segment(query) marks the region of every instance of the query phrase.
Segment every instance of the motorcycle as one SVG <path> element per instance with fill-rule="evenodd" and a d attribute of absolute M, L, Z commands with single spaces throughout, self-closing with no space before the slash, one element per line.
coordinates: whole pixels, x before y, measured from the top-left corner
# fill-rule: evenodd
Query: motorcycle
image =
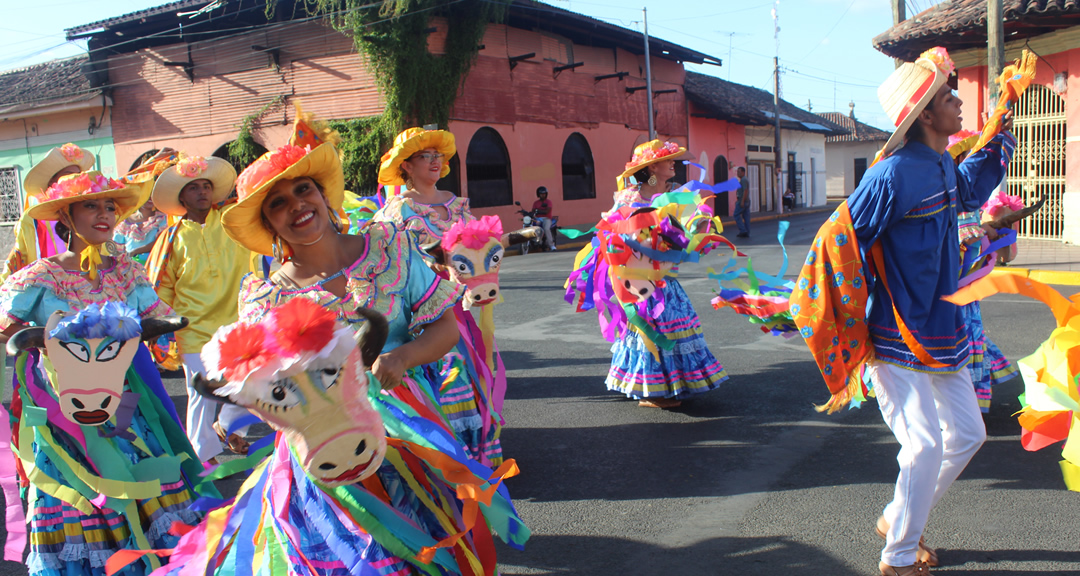
<path fill-rule="evenodd" d="M 521 256 L 527 254 L 531 251 L 542 251 L 547 250 L 542 233 L 528 241 L 518 245 Z M 515 205 L 519 207 L 518 212 L 522 218 L 522 227 L 527 228 L 533 226 L 539 227 L 539 219 L 536 214 L 535 210 L 526 210 L 522 208 L 520 202 L 515 201 Z M 551 231 L 553 244 L 557 244 L 556 238 L 558 217 L 556 216 L 551 218 Z"/>

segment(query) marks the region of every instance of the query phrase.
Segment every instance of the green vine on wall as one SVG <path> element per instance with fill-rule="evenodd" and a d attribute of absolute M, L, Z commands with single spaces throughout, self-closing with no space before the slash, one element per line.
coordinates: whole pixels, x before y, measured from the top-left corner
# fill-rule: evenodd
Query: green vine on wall
<path fill-rule="evenodd" d="M 450 112 L 477 54 L 488 23 L 502 20 L 510 0 L 385 0 L 378 9 L 372 8 L 370 0 L 305 0 L 305 6 L 312 15 L 326 15 L 335 29 L 351 36 L 358 51 L 365 59 L 385 101 L 385 112 L 380 116 L 335 124 L 343 136 L 342 151 L 346 153 L 346 178 L 355 181 L 354 191 L 364 194 L 374 193 L 378 160 L 397 134 L 407 127 L 434 124 L 444 128 L 449 125 Z M 435 16 L 446 18 L 447 28 L 444 54 L 433 54 L 428 51 L 428 35 L 425 31 Z M 272 15 L 274 2 L 267 3 L 268 16 Z"/>
<path fill-rule="evenodd" d="M 240 168 L 245 167 L 257 159 L 260 154 L 258 144 L 255 140 L 252 133 L 256 123 L 265 115 L 285 102 L 285 96 L 279 94 L 255 112 L 246 116 L 242 119 L 237 137 L 227 146 L 231 161 Z"/>

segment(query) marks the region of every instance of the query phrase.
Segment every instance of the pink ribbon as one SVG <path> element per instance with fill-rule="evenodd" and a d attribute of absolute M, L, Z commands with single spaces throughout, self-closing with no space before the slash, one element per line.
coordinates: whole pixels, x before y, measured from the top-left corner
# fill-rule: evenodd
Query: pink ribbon
<path fill-rule="evenodd" d="M 14 453 L 11 444 L 11 429 L 8 425 L 9 418 L 6 410 L 0 404 L 0 486 L 4 495 L 6 507 L 5 511 L 7 538 L 5 545 L 4 559 L 8 561 L 22 562 L 27 539 L 26 522 L 18 487 Z"/>

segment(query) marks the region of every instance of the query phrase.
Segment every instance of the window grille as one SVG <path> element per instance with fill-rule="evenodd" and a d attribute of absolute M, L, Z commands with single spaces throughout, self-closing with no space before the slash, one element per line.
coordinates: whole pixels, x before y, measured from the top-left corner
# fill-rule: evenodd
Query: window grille
<path fill-rule="evenodd" d="M 19 179 L 19 171 L 17 167 L 0 167 L 0 223 L 14 223 L 18 221 L 22 213 L 23 201 Z"/>
<path fill-rule="evenodd" d="M 1034 85 L 1026 90 L 1015 107 L 1015 112 L 1013 133 L 1018 139 L 1016 152 L 1008 168 L 1007 189 L 1009 194 L 1020 196 L 1028 206 L 1044 196 L 1047 202 L 1042 209 L 1031 217 L 1021 220 L 1018 233 L 1020 237 L 1039 239 L 1062 240 L 1064 224 L 1063 199 L 1065 193 L 1066 147 L 1066 101 L 1046 86 Z"/>

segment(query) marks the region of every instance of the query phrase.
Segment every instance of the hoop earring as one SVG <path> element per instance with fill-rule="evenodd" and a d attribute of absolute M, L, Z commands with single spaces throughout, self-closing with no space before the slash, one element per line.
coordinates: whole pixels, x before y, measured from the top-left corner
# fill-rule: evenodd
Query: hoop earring
<path fill-rule="evenodd" d="M 405 185 L 406 189 L 409 190 L 413 190 L 414 188 L 414 183 L 411 177 L 406 180 Z"/>
<path fill-rule="evenodd" d="M 650 174 L 650 175 L 647 182 L 649 186 L 655 187 L 657 184 L 658 180 L 655 174 Z"/>
<path fill-rule="evenodd" d="M 331 226 L 335 229 L 336 233 L 341 234 L 343 231 L 343 224 L 339 215 L 331 211 L 329 217 L 330 222 Z"/>
<path fill-rule="evenodd" d="M 285 248 L 280 238 L 275 234 L 271 245 L 273 257 L 281 263 L 285 263 L 289 259 L 285 252 Z"/>

